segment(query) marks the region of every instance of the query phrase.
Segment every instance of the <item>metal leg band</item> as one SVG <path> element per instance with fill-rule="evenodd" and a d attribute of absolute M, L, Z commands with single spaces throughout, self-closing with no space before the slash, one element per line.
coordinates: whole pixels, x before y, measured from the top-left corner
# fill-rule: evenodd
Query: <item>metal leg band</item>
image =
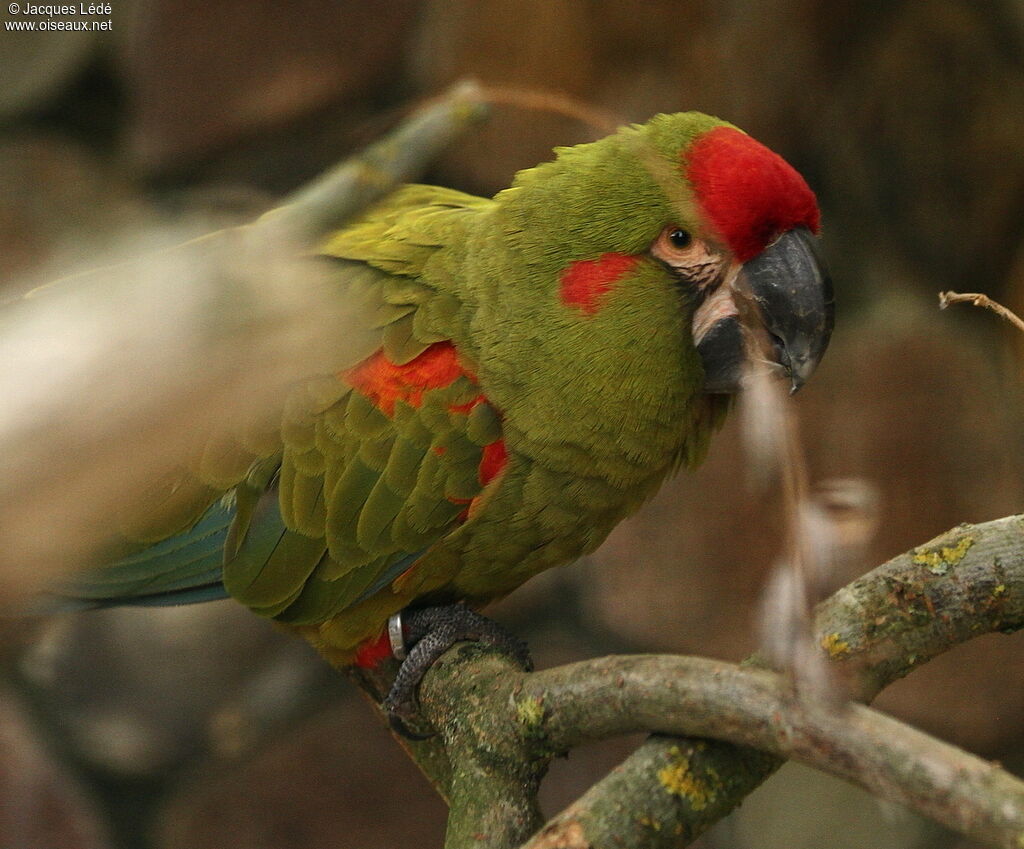
<path fill-rule="evenodd" d="M 400 661 L 405 660 L 407 656 L 401 616 L 401 611 L 388 618 L 388 632 L 389 640 L 393 656 Z"/>

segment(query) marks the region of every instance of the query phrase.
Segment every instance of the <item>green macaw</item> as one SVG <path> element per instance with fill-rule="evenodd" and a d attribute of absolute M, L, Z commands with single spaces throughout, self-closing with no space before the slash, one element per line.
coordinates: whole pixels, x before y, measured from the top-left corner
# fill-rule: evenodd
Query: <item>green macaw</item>
<path fill-rule="evenodd" d="M 364 308 L 366 344 L 357 357 L 294 387 L 281 419 L 262 427 L 250 422 L 208 444 L 153 501 L 145 519 L 124 530 L 133 552 L 61 591 L 92 604 L 172 604 L 228 596 L 300 633 L 335 665 L 374 664 L 407 646 L 396 613 L 451 604 L 470 612 L 508 593 L 534 574 L 592 551 L 678 467 L 698 465 L 739 384 L 744 355 L 739 290 L 749 291 L 754 317 L 794 389 L 807 380 L 827 346 L 833 322 L 830 283 L 814 245 L 820 217 L 813 193 L 790 165 L 736 127 L 695 112 L 658 116 L 593 143 L 558 150 L 556 159 L 518 173 L 511 187 L 488 199 L 427 185 L 407 185 L 325 239 L 318 250 L 333 266 L 339 294 Z M 443 618 L 445 636 L 419 655 L 412 679 L 461 633 Z"/>

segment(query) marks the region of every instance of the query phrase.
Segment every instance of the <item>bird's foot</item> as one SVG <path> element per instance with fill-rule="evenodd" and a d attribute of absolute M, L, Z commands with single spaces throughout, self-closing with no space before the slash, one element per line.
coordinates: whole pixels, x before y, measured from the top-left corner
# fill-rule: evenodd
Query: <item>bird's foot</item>
<path fill-rule="evenodd" d="M 453 604 L 404 611 L 391 617 L 388 627 L 393 653 L 402 662 L 390 691 L 382 705 L 391 725 L 397 732 L 410 739 L 424 739 L 433 733 L 424 729 L 417 698 L 417 689 L 425 673 L 436 660 L 458 641 L 478 641 L 494 647 L 509 655 L 528 671 L 534 667 L 526 644 L 493 621 L 460 604 Z"/>

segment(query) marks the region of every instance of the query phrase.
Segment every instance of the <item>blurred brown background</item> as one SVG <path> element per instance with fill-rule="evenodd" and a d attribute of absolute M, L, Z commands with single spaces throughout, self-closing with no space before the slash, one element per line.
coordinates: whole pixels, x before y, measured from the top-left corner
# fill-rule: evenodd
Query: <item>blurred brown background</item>
<path fill-rule="evenodd" d="M 111 33 L 0 33 L 0 279 L 12 286 L 94 251 L 130 223 L 171 221 L 182 214 L 249 215 L 391 127 L 412 103 L 467 75 L 489 84 L 560 92 L 630 122 L 658 112 L 698 108 L 735 122 L 793 162 L 819 193 L 839 306 L 833 348 L 797 403 L 814 478 L 863 478 L 880 493 L 881 527 L 866 556 L 836 583 L 961 521 L 983 520 L 1022 510 L 1024 470 L 1019 377 L 1022 343 L 991 316 L 963 307 L 939 314 L 935 294 L 943 288 L 982 292 L 1024 309 L 1024 5 L 1020 0 L 495 0 L 134 1 L 114 4 Z M 0 844 L 5 847 L 251 849 L 441 845 L 444 809 L 355 692 L 299 645 L 230 602 L 187 609 L 98 613 L 3 629 L 6 682 L 0 690 Z M 719 436 L 702 471 L 674 482 L 588 561 L 539 577 L 502 606 L 497 615 L 527 637 L 541 666 L 611 651 L 681 651 L 738 660 L 754 648 L 758 594 L 776 548 L 776 528 L 743 486 L 741 442 L 734 423 Z M 887 691 L 879 704 L 916 724 L 1019 770 L 1024 763 L 1024 643 L 1019 635 L 979 638 Z M 958 846 L 957 840 L 832 781 L 789 767 L 704 842 L 716 848 Z M 489 124 L 461 140 L 426 179 L 489 195 L 559 145 L 590 140 L 595 130 L 568 117 L 499 106 Z M 547 812 L 554 813 L 627 753 L 634 740 L 579 751 L 554 767 L 544 792 Z"/>

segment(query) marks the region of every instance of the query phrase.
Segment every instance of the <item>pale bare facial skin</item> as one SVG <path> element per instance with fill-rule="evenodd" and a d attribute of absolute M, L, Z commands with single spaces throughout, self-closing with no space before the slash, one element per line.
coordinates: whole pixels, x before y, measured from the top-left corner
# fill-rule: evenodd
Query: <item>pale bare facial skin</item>
<path fill-rule="evenodd" d="M 695 236 L 677 225 L 667 225 L 652 244 L 650 250 L 651 255 L 669 268 L 682 280 L 691 286 L 701 297 L 701 302 L 694 313 L 692 327 L 694 343 L 699 344 L 711 327 L 720 320 L 739 316 L 739 311 L 733 298 L 732 283 L 739 271 L 741 265 L 734 261 L 727 250 L 713 243 Z"/>

